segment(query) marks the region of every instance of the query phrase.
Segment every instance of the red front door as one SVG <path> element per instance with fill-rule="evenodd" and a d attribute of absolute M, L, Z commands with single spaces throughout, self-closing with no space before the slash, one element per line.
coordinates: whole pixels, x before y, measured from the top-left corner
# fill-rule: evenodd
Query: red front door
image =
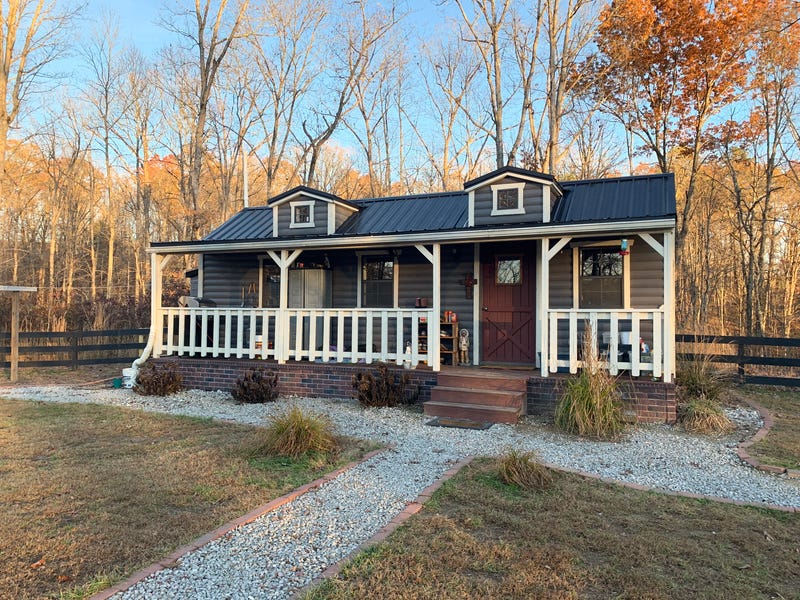
<path fill-rule="evenodd" d="M 534 272 L 535 248 L 532 244 L 520 243 L 518 244 L 486 247 L 482 257 L 482 296 L 481 331 L 482 363 L 504 363 L 535 364 L 535 292 Z"/>

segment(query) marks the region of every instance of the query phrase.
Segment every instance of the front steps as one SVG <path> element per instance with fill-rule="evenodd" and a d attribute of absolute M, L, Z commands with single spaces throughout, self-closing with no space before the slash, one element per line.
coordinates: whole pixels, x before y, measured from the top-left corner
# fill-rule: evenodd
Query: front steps
<path fill-rule="evenodd" d="M 521 415 L 525 415 L 527 398 L 527 384 L 529 375 L 512 371 L 491 371 L 478 369 L 445 370 L 439 373 L 436 386 L 431 389 L 431 400 L 423 404 L 425 415 L 457 420 L 472 421 L 478 423 L 516 423 Z"/>

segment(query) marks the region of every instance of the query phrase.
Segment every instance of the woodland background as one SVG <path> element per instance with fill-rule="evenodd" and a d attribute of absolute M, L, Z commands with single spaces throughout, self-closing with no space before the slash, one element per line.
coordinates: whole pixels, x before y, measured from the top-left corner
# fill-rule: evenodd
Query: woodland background
<path fill-rule="evenodd" d="M 166 2 L 158 17 L 166 45 L 151 56 L 121 40 L 114 14 L 88 19 L 84 6 L 60 0 L 0 0 L 0 284 L 37 285 L 40 291 L 23 310 L 25 330 L 54 330 L 147 326 L 149 311 L 149 241 L 197 239 L 242 208 L 245 195 L 252 207 L 299 183 L 349 198 L 460 189 L 466 180 L 508 163 L 569 179 L 674 171 L 678 187 L 678 319 L 681 332 L 794 336 L 800 328 L 798 281 L 800 271 L 800 2 L 787 0 L 621 0 L 608 4 L 586 0 L 444 0 L 433 7 L 394 0 L 185 0 Z M 0 327 L 7 326 L 8 304 L 0 301 Z M 179 293 L 183 273 L 175 271 L 173 293 Z"/>

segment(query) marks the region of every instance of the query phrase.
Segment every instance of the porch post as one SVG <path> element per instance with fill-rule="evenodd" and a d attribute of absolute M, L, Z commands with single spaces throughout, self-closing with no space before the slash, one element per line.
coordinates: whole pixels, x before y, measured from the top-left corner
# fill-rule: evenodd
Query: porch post
<path fill-rule="evenodd" d="M 547 317 L 549 306 L 549 264 L 550 258 L 549 253 L 550 249 L 549 238 L 542 238 L 540 245 L 537 293 L 536 294 L 537 316 L 537 333 L 536 340 L 537 350 L 540 362 L 540 372 L 543 377 L 547 377 L 549 360 L 548 352 L 549 346 L 549 321 Z"/>
<path fill-rule="evenodd" d="M 151 255 L 151 328 L 154 328 L 154 346 L 152 352 L 154 358 L 160 356 L 163 348 L 163 319 L 161 310 L 163 282 L 163 267 L 166 262 L 166 258 L 156 253 Z"/>
<path fill-rule="evenodd" d="M 663 381 L 671 382 L 674 374 L 675 364 L 675 277 L 674 273 L 675 235 L 673 231 L 664 232 L 663 251 L 664 311 L 663 337 L 664 341 L 663 366 Z"/>
<path fill-rule="evenodd" d="M 482 276 L 482 271 L 480 259 L 480 242 L 475 242 L 473 253 L 473 277 L 476 281 L 473 287 L 473 337 L 472 341 L 473 365 L 478 366 L 480 362 L 481 334 L 482 322 L 481 324 L 482 314 L 481 308 L 482 296 L 481 286 Z"/>
<path fill-rule="evenodd" d="M 432 249 L 433 293 L 433 310 L 435 323 L 429 326 L 429 337 L 432 332 L 432 366 L 434 371 L 440 371 L 440 334 L 441 306 L 441 245 L 438 243 L 434 243 Z"/>
<path fill-rule="evenodd" d="M 298 249 L 291 251 L 285 249 L 280 251 L 280 256 L 274 250 L 268 250 L 268 254 L 279 267 L 281 272 L 280 277 L 279 310 L 276 321 L 276 337 L 274 346 L 276 358 L 279 364 L 285 364 L 289 356 L 289 346 L 290 320 L 288 317 L 288 269 L 302 252 L 302 250 Z"/>

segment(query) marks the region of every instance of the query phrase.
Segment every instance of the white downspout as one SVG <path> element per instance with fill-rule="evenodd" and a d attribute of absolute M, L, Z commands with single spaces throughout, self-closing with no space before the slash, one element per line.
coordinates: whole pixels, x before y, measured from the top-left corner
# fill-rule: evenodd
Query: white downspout
<path fill-rule="evenodd" d="M 150 357 L 156 341 L 158 328 L 163 325 L 160 323 L 156 323 L 160 314 L 162 290 L 162 275 L 163 269 L 170 259 L 171 255 L 164 256 L 163 258 L 158 254 L 151 254 L 151 308 L 150 329 L 148 339 L 140 357 L 133 361 L 132 365 L 133 373 L 133 382 L 135 382 L 139 369 L 146 361 Z"/>

